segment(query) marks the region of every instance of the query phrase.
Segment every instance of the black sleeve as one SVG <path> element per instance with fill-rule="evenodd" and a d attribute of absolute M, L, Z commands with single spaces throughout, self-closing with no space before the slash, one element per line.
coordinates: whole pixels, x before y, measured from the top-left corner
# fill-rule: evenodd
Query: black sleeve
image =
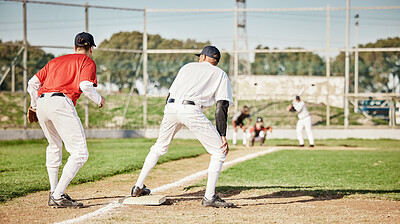
<path fill-rule="evenodd" d="M 217 131 L 219 132 L 220 136 L 226 136 L 227 122 L 227 115 L 229 104 L 229 102 L 225 100 L 221 100 L 216 103 L 216 109 L 215 113 L 216 125 Z"/>

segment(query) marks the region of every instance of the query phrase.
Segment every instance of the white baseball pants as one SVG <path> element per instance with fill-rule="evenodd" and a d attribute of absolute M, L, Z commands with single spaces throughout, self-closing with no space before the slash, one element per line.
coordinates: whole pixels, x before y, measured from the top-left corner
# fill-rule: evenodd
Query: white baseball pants
<path fill-rule="evenodd" d="M 177 103 L 168 103 L 165 107 L 163 120 L 160 129 L 159 136 L 155 144 L 151 148 L 149 153 L 147 156 L 141 172 L 136 184 L 136 186 L 142 187 L 145 179 L 157 162 L 159 157 L 167 153 L 170 143 L 175 135 L 180 129 L 184 125 L 192 132 L 211 155 L 210 163 L 208 169 L 208 180 L 205 195 L 206 199 L 211 199 L 215 192 L 216 184 L 226 156 L 223 152 L 224 148 L 219 148 L 223 145 L 221 137 L 216 129 L 203 113 L 201 108 L 199 106 L 189 105 L 185 105 Z"/>
<path fill-rule="evenodd" d="M 242 136 L 243 145 L 246 145 L 247 143 L 247 132 L 245 131 L 243 131 Z M 233 145 L 236 145 L 237 143 L 237 137 L 238 133 L 236 132 L 234 132 L 233 135 L 233 140 L 232 138 Z"/>
<path fill-rule="evenodd" d="M 37 104 L 37 114 L 40 125 L 49 144 L 46 151 L 46 164 L 49 176 L 51 190 L 54 198 L 59 198 L 78 171 L 88 159 L 88 152 L 85 135 L 82 124 L 71 99 L 67 97 L 57 96 L 51 97 L 52 93 L 45 93 L 44 97 L 38 99 Z M 63 172 L 58 183 L 58 172 L 59 168 L 62 164 L 62 143 L 64 141 L 66 150 L 70 153 L 67 163 L 64 167 Z"/>
<path fill-rule="evenodd" d="M 313 135 L 311 129 L 312 124 L 311 117 L 312 116 L 308 116 L 306 117 L 298 120 L 296 128 L 297 135 L 297 139 L 298 139 L 300 145 L 304 145 L 304 141 L 302 132 L 304 128 L 309 141 L 310 146 L 311 145 L 314 145 L 314 140 Z"/>

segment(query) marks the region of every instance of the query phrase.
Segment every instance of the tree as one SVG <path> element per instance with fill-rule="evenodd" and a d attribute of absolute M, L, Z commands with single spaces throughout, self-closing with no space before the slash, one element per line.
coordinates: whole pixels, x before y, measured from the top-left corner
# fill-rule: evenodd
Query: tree
<path fill-rule="evenodd" d="M 99 67 L 98 71 L 102 80 L 104 80 L 104 76 L 109 72 L 111 73 L 111 82 L 119 87 L 120 90 L 127 88 L 134 84 L 136 79 L 143 78 L 142 67 L 136 77 L 136 71 L 141 65 L 140 61 L 141 53 L 127 53 L 96 51 L 94 55 L 94 59 Z M 148 73 L 151 82 L 156 83 L 161 87 L 169 87 L 172 83 L 180 67 L 189 62 L 197 60 L 196 56 L 192 54 L 148 54 Z M 142 33 L 134 31 L 132 32 L 120 32 L 112 35 L 109 40 L 105 40 L 99 45 L 99 49 L 105 48 L 128 49 L 140 50 L 143 49 L 142 37 Z M 148 49 L 199 49 L 199 53 L 203 47 L 211 44 L 208 42 L 198 42 L 189 38 L 185 41 L 174 39 L 165 39 L 158 35 L 148 35 Z M 230 57 L 223 57 L 222 61 L 225 66 Z M 101 68 L 108 68 L 104 72 Z"/>
<path fill-rule="evenodd" d="M 319 76 L 325 74 L 325 64 L 323 60 L 319 55 L 309 52 L 301 53 L 256 53 L 254 62 L 252 64 L 252 68 L 253 74 L 258 75 L 315 75 Z M 260 44 L 256 49 L 270 49 L 267 47 L 263 48 Z"/>
<path fill-rule="evenodd" d="M 28 80 L 47 64 L 47 62 L 54 58 L 54 55 L 45 52 L 39 48 L 35 47 L 28 47 L 28 64 L 27 62 L 28 69 L 27 71 L 28 75 Z M 0 45 L 0 70 L 3 75 L 9 66 L 10 67 L 12 62 L 21 48 L 21 46 L 14 46 L 22 43 L 22 41 L 18 41 L 14 42 L 7 42 L 3 43 L 9 45 Z M 17 59 L 15 72 L 16 76 L 15 83 L 16 87 L 14 88 L 17 90 L 23 90 L 23 67 L 22 54 L 20 54 Z M 11 71 L 0 87 L 0 90 L 11 90 Z M 0 43 L 2 43 L 1 39 Z"/>
<path fill-rule="evenodd" d="M 359 92 L 389 92 L 393 91 L 392 86 L 388 86 L 389 76 L 393 75 L 400 78 L 400 52 L 359 52 Z M 364 45 L 359 45 L 359 48 L 379 48 L 400 47 L 400 40 L 399 36 L 394 38 L 380 39 L 373 43 L 368 43 Z M 345 53 L 340 53 L 334 60 L 332 64 L 332 69 L 333 75 L 339 76 L 339 75 L 343 76 L 344 74 Z M 354 55 L 352 55 L 350 65 L 350 83 L 354 83 Z M 351 84 L 351 92 L 353 86 Z"/>

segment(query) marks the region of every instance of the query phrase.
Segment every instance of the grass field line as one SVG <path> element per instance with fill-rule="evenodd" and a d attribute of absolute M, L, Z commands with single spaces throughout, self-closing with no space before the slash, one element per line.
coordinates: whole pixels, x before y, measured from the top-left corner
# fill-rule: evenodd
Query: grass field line
<path fill-rule="evenodd" d="M 82 222 L 90 218 L 99 216 L 106 213 L 110 213 L 114 209 L 123 205 L 116 200 L 97 210 L 87 214 L 72 219 L 66 220 L 56 224 L 66 224 Z M 207 169 L 195 173 L 181 179 L 172 183 L 163 185 L 152 190 L 153 193 L 160 192 L 170 189 L 174 187 L 182 186 L 187 183 L 195 180 L 206 175 L 207 173 Z M 224 163 L 222 167 L 225 167 L 248 160 L 270 153 L 280 150 L 280 149 L 273 147 L 273 148 L 250 154 Z"/>

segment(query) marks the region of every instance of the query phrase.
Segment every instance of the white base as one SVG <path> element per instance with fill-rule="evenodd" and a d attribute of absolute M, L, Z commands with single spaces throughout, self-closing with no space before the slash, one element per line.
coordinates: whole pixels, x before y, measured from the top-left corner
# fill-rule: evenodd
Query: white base
<path fill-rule="evenodd" d="M 145 195 L 147 196 L 133 197 L 128 197 L 123 200 L 122 204 L 139 205 L 160 205 L 166 201 L 166 196 L 162 195 Z"/>

